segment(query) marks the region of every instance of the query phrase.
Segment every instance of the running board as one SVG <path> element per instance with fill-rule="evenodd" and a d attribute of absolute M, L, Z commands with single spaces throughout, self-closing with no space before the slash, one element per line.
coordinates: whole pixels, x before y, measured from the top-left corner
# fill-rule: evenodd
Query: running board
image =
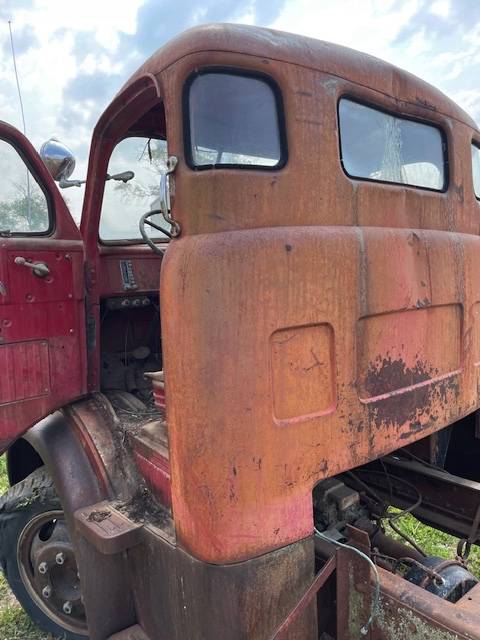
<path fill-rule="evenodd" d="M 131 627 L 113 635 L 108 638 L 108 640 L 150 640 L 145 633 L 139 625 L 136 625 Z"/>
<path fill-rule="evenodd" d="M 77 510 L 74 515 L 76 530 L 102 554 L 109 555 L 120 553 L 140 543 L 143 524 L 132 521 L 125 515 L 113 507 L 110 502 L 106 501 Z M 132 640 L 138 640 L 136 636 L 132 636 Z M 143 640 L 142 636 L 137 637 Z"/>

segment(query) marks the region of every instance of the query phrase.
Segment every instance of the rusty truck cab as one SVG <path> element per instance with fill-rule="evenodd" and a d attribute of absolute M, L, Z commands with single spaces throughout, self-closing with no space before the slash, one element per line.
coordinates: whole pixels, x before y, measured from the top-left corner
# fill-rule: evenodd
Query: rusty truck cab
<path fill-rule="evenodd" d="M 44 404 L 13 432 L 4 433 L 6 445 L 29 429 L 10 449 L 9 466 L 13 484 L 42 463 L 50 469 L 75 547 L 88 626 L 75 632 L 97 640 L 266 639 L 399 638 L 480 637 L 479 586 L 466 566 L 466 549 L 478 541 L 479 474 L 477 429 L 480 317 L 478 129 L 471 119 L 444 95 L 413 76 L 379 60 L 342 47 L 287 34 L 243 26 L 212 25 L 185 32 L 154 54 L 121 89 L 98 123 L 93 134 L 81 228 L 85 266 L 85 326 L 76 328 L 84 341 L 85 367 L 71 399 Z M 386 527 L 410 511 L 428 524 L 465 540 L 457 558 L 446 565 L 389 536 Z M 164 191 L 115 187 L 104 176 L 136 167 L 125 165 L 128 156 L 146 161 Z M 146 212 L 158 231 L 146 244 L 131 226 Z M 149 203 L 135 213 L 135 201 Z M 57 623 L 68 627 L 60 611 Z"/>

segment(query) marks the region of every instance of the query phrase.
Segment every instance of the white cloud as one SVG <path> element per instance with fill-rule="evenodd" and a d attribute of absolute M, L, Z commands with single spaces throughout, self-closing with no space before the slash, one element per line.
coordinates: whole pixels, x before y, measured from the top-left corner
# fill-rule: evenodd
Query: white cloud
<path fill-rule="evenodd" d="M 391 45 L 403 26 L 407 24 L 418 8 L 418 0 L 408 0 L 400 3 L 377 0 L 365 0 L 361 2 L 354 0 L 344 0 L 340 2 L 333 2 L 313 0 L 289 0 L 282 14 L 272 26 L 276 28 L 329 41 L 363 51 L 379 57 L 387 57 L 391 55 Z"/>
<path fill-rule="evenodd" d="M 447 0 L 438 0 L 433 2 L 430 8 L 430 12 L 435 15 L 437 15 L 443 18 L 447 18 L 450 13 L 450 2 Z"/>

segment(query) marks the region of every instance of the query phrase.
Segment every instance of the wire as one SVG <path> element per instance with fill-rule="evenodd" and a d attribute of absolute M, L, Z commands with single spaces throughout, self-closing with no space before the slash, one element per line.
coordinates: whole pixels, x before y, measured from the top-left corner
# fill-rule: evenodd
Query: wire
<path fill-rule="evenodd" d="M 370 568 L 373 570 L 375 578 L 375 589 L 369 618 L 364 626 L 360 630 L 361 635 L 366 636 L 378 612 L 380 596 L 380 579 L 377 567 L 373 561 L 364 553 L 352 545 L 346 544 L 330 538 L 322 533 L 314 526 L 314 532 L 316 536 L 325 541 L 339 547 L 353 551 L 369 564 Z"/>
<path fill-rule="evenodd" d="M 10 39 L 12 55 L 14 70 L 16 81 L 19 100 L 21 112 L 22 121 L 23 125 L 23 132 L 26 136 L 26 128 L 24 112 L 22 97 L 20 87 L 17 69 L 16 63 L 16 59 L 13 40 L 11 22 L 9 19 L 8 23 L 9 27 Z"/>
<path fill-rule="evenodd" d="M 427 553 L 407 534 L 402 531 L 399 527 L 398 528 L 390 518 L 388 522 L 391 528 L 401 537 L 407 542 L 417 551 L 424 557 L 427 557 Z"/>
<path fill-rule="evenodd" d="M 441 471 L 445 473 L 447 473 L 446 472 L 445 468 L 439 466 L 428 462 L 417 456 L 406 449 L 401 449 L 399 453 L 404 454 L 405 454 L 413 460 L 418 462 L 422 464 L 435 470 Z M 387 456 L 387 458 L 391 457 L 395 460 L 395 456 Z"/>
<path fill-rule="evenodd" d="M 384 471 L 367 469 L 357 469 L 357 473 L 360 472 L 376 475 L 386 476 L 390 485 L 390 480 L 395 480 L 407 487 L 417 496 L 416 501 L 408 507 L 393 514 L 386 511 L 382 519 L 391 520 L 396 520 L 410 513 L 419 507 L 422 501 L 422 496 L 420 492 L 413 484 L 401 477 L 393 475 Z M 349 475 L 350 475 L 359 481 L 363 485 L 367 484 L 355 476 L 357 475 L 349 471 Z M 370 487 L 369 491 L 379 499 L 379 497 Z M 381 502 L 385 504 L 383 500 Z"/>
<path fill-rule="evenodd" d="M 9 28 L 11 49 L 14 69 L 19 100 L 20 105 L 21 115 L 23 126 L 23 132 L 26 137 L 26 126 L 23 103 L 17 69 L 15 52 L 13 38 L 11 22 L 10 19 L 8 22 Z M 29 226 L 31 222 L 31 201 L 30 178 L 28 167 L 26 171 L 27 193 L 28 219 Z"/>
<path fill-rule="evenodd" d="M 393 523 L 418 508 L 422 501 L 422 496 L 419 490 L 411 483 L 400 477 L 392 475 L 387 470 L 385 465 L 381 465 L 384 467 L 384 471 L 372 470 L 366 470 L 358 469 L 357 472 L 363 472 L 371 474 L 386 476 L 388 482 L 391 499 L 393 502 L 393 492 L 392 479 L 407 486 L 411 491 L 417 495 L 417 500 L 409 507 L 396 513 L 392 513 L 388 511 L 388 507 L 385 503 L 372 488 L 363 481 L 353 472 L 346 473 L 362 486 L 379 502 L 384 514 L 378 517 L 379 520 L 386 520 L 394 531 L 407 542 L 423 556 L 426 557 L 427 553 L 409 536 Z"/>

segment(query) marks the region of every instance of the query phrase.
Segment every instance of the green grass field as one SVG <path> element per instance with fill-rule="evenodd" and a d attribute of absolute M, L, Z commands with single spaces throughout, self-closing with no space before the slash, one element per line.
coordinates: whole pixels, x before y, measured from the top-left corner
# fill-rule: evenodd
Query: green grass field
<path fill-rule="evenodd" d="M 13 596 L 2 574 L 0 572 L 0 640 L 54 640 L 51 635 L 44 634 L 31 623 Z M 412 517 L 406 516 L 398 523 L 403 531 L 413 537 L 428 554 L 448 558 L 454 557 L 457 543 L 457 539 L 429 528 L 419 522 Z M 476 575 L 480 577 L 480 548 L 476 547 L 472 550 L 470 568 Z M 8 483 L 6 478 L 5 461 L 4 457 L 0 457 L 0 495 L 7 489 Z"/>

